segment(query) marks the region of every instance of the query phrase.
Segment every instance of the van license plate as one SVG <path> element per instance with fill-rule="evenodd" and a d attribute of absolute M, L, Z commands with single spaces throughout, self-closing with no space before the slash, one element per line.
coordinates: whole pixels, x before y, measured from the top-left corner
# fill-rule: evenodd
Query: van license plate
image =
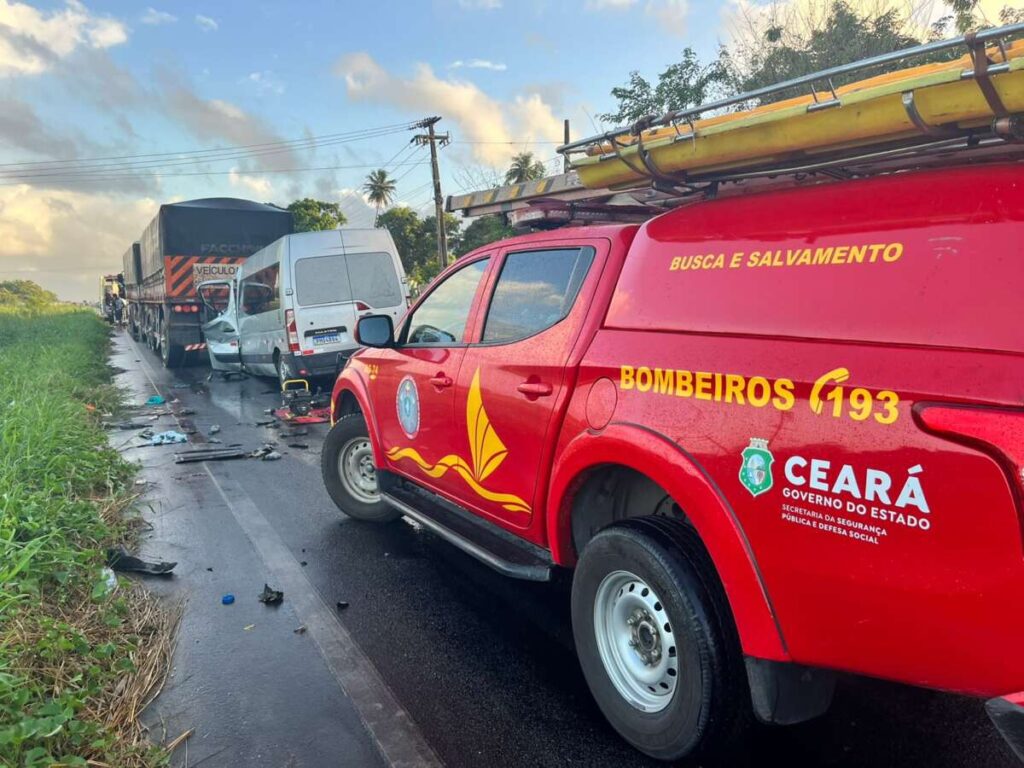
<path fill-rule="evenodd" d="M 314 335 L 313 342 L 314 346 L 318 346 L 337 343 L 341 342 L 338 334 L 334 333 L 330 334 Z"/>

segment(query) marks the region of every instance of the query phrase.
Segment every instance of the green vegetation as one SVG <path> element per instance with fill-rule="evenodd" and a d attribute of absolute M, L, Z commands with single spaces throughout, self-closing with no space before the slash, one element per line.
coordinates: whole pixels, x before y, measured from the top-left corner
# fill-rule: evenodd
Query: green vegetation
<path fill-rule="evenodd" d="M 28 307 L 39 308 L 48 306 L 57 302 L 57 296 L 52 292 L 42 288 L 32 281 L 24 280 L 12 280 L 8 281 L 0 281 L 0 307 Z"/>
<path fill-rule="evenodd" d="M 293 202 L 286 207 L 293 214 L 294 232 L 303 232 L 336 229 L 344 225 L 347 221 L 346 215 L 342 212 L 340 204 L 322 201 L 311 198 L 304 198 Z"/>
<path fill-rule="evenodd" d="M 112 593 L 103 578 L 104 548 L 126 534 L 121 514 L 130 505 L 133 467 L 107 446 L 100 415 L 118 409 L 119 396 L 105 361 L 108 327 L 92 312 L 25 300 L 0 309 L 0 481 L 0 766 L 107 765 L 131 768 L 164 764 L 163 752 L 145 742 L 135 715 L 143 708 L 166 663 L 169 644 L 169 619 L 141 589 L 124 580 Z"/>
<path fill-rule="evenodd" d="M 695 106 L 713 99 L 738 94 L 846 63 L 987 26 L 1015 23 L 1024 19 L 1024 12 L 1007 4 L 996 19 L 986 19 L 980 11 L 979 0 L 945 0 L 945 14 L 929 27 L 922 27 L 922 3 L 905 4 L 884 0 L 869 6 L 842 0 L 830 0 L 818 3 L 796 3 L 774 0 L 761 4 L 748 4 L 733 25 L 728 46 L 721 46 L 716 59 L 702 63 L 693 48 L 684 49 L 680 61 L 670 65 L 652 82 L 637 71 L 630 72 L 628 82 L 611 90 L 617 108 L 600 118 L 619 127 L 650 115 L 661 116 L 667 112 Z M 898 63 L 833 79 L 836 86 L 901 67 Z M 807 94 L 807 88 L 773 94 L 762 101 L 768 102 Z M 962 50 L 936 54 L 934 60 L 964 55 Z"/>
<path fill-rule="evenodd" d="M 381 208 L 389 206 L 394 200 L 396 193 L 396 181 L 383 169 L 376 169 L 369 174 L 363 187 L 368 202 L 375 206 L 375 213 L 374 226 L 376 227 Z"/>

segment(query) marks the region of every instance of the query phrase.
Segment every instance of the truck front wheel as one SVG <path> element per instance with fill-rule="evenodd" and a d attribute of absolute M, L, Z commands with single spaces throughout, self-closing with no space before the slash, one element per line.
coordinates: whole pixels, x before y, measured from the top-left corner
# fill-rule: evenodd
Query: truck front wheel
<path fill-rule="evenodd" d="M 749 722 L 750 701 L 740 649 L 721 587 L 714 575 L 714 568 L 695 532 L 681 522 L 655 517 L 634 520 L 604 529 L 587 544 L 579 561 L 572 585 L 572 621 L 578 656 L 589 687 L 602 712 L 619 734 L 643 753 L 665 761 L 691 757 L 712 759 L 724 757 L 738 742 L 741 729 Z"/>
<path fill-rule="evenodd" d="M 365 421 L 361 414 L 353 413 L 341 417 L 333 426 L 324 441 L 321 456 L 322 477 L 329 495 L 339 509 L 347 515 L 359 520 L 371 522 L 390 522 L 400 517 L 400 513 L 383 500 L 378 489 L 372 450 Z"/>

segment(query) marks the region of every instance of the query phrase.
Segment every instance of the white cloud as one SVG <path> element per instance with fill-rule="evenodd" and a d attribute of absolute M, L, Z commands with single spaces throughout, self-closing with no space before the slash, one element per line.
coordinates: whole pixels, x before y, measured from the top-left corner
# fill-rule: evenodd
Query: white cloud
<path fill-rule="evenodd" d="M 458 0 L 459 7 L 468 10 L 494 10 L 502 7 L 502 0 Z"/>
<path fill-rule="evenodd" d="M 229 174 L 229 181 L 232 186 L 243 188 L 249 192 L 262 196 L 266 199 L 269 199 L 273 190 L 273 185 L 271 181 L 265 177 L 256 176 L 248 174 L 240 173 L 237 168 L 232 168 Z"/>
<path fill-rule="evenodd" d="M 449 65 L 449 68 L 456 69 L 460 68 L 481 69 L 496 71 L 503 71 L 507 70 L 507 65 L 499 62 L 493 62 L 489 60 L 475 58 L 467 60 L 456 60 Z"/>
<path fill-rule="evenodd" d="M 23 3 L 0 0 L 0 77 L 38 74 L 50 68 L 56 61 L 67 57 L 80 47 L 95 49 L 108 48 L 127 41 L 127 30 L 121 22 L 110 17 L 93 15 L 79 0 L 68 0 L 63 9 L 45 12 Z"/>
<path fill-rule="evenodd" d="M 681 37 L 686 31 L 685 23 L 689 13 L 689 0 L 648 0 L 644 11 L 655 18 L 663 30 Z"/>
<path fill-rule="evenodd" d="M 681 35 L 685 33 L 685 22 L 689 12 L 689 0 L 646 0 L 643 11 L 649 16 L 653 17 L 664 30 L 672 34 Z M 586 0 L 585 9 L 589 11 L 600 12 L 605 11 L 620 12 L 629 10 L 638 5 L 639 0 Z M 735 0 L 740 3 L 746 0 Z"/>
<path fill-rule="evenodd" d="M 210 17 L 199 14 L 198 13 L 195 17 L 195 22 L 200 29 L 204 32 L 209 32 L 218 30 L 219 26 L 217 21 Z"/>
<path fill-rule="evenodd" d="M 140 19 L 142 24 L 151 25 L 159 25 L 173 23 L 177 21 L 177 17 L 170 13 L 149 7 Z"/>
<path fill-rule="evenodd" d="M 162 106 L 165 114 L 182 125 L 200 140 L 235 146 L 264 145 L 284 141 L 283 137 L 261 118 L 248 113 L 233 103 L 219 99 L 203 99 L 186 83 L 175 79 L 172 75 L 165 73 L 158 78 L 158 84 L 165 97 Z M 251 161 L 260 169 L 287 167 L 295 165 L 297 158 L 296 154 L 289 146 L 262 153 Z"/>
<path fill-rule="evenodd" d="M 159 203 L 149 198 L 127 201 L 123 198 L 79 191 L 37 189 L 27 185 L 0 187 L 0 279 L 32 279 L 66 299 L 95 299 L 96 274 L 120 271 L 120 256 L 155 214 Z"/>
<path fill-rule="evenodd" d="M 418 64 L 411 78 L 402 78 L 389 73 L 368 54 L 364 52 L 343 56 L 335 63 L 334 74 L 344 79 L 348 96 L 351 100 L 394 105 L 416 114 L 430 113 L 443 115 L 453 123 L 459 139 L 474 142 L 472 152 L 476 160 L 492 166 L 503 166 L 529 140 L 538 139 L 544 141 L 559 140 L 562 135 L 562 121 L 555 117 L 550 106 L 536 93 L 528 93 L 507 101 L 498 100 L 488 95 L 472 82 L 451 78 L 439 78 L 428 65 Z"/>
<path fill-rule="evenodd" d="M 285 93 L 285 86 L 270 70 L 252 72 L 242 79 L 242 82 L 250 84 L 256 87 L 259 91 L 272 93 L 278 95 Z"/>

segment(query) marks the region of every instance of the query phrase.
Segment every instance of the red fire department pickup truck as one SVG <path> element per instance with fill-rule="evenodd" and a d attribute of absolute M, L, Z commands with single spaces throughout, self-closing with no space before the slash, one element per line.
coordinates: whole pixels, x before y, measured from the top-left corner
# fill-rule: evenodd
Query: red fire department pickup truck
<path fill-rule="evenodd" d="M 360 520 L 387 521 L 405 514 L 508 575 L 543 581 L 557 568 L 573 569 L 572 618 L 579 659 L 593 695 L 614 728 L 641 751 L 666 760 L 728 748 L 752 711 L 762 722 L 792 724 L 822 714 L 830 703 L 837 670 L 982 696 L 1002 733 L 1019 751 L 1024 709 L 1024 660 L 1013 648 L 1024 632 L 1024 328 L 1018 319 L 1024 275 L 1024 165 L 1001 163 L 903 173 L 712 200 L 666 212 L 642 224 L 575 227 L 518 237 L 478 249 L 449 267 L 394 330 L 387 316 L 362 317 L 357 330 L 362 344 L 336 382 L 322 465 L 327 490 L 342 511 Z"/>

